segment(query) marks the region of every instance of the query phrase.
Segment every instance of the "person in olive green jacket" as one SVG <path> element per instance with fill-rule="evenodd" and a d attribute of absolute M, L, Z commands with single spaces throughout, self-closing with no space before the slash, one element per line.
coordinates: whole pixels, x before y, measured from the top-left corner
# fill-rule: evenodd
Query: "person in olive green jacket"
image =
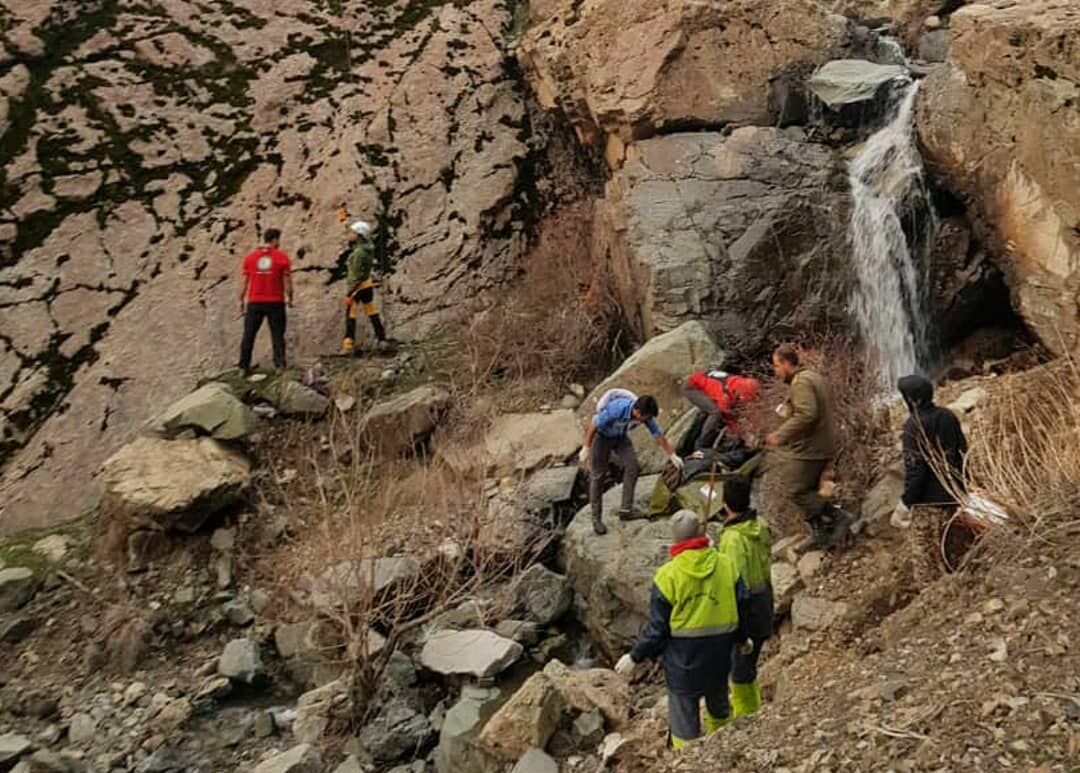
<path fill-rule="evenodd" d="M 379 348 L 384 347 L 388 339 L 375 300 L 375 282 L 372 274 L 374 263 L 374 247 L 372 240 L 373 226 L 366 221 L 358 220 L 349 225 L 349 242 L 339 259 L 344 258 L 347 270 L 345 307 L 346 311 L 346 330 L 342 346 L 342 353 L 352 354 L 355 348 L 358 308 L 362 307 L 372 326 Z"/>
<path fill-rule="evenodd" d="M 757 664 L 764 644 L 773 633 L 774 603 L 771 582 L 771 533 L 767 524 L 760 520 L 750 505 L 751 485 L 744 477 L 726 478 L 723 484 L 724 520 L 718 546 L 721 554 L 730 558 L 747 588 L 750 597 L 739 607 L 741 630 L 749 640 L 734 647 L 732 654 L 730 702 L 734 717 L 754 715 L 761 707 L 761 692 L 757 677 Z"/>
<path fill-rule="evenodd" d="M 827 380 L 816 371 L 801 365 L 799 353 L 794 345 L 784 344 L 775 351 L 772 357 L 775 376 L 790 385 L 789 395 L 781 410 L 786 420 L 776 431 L 767 436 L 766 445 L 777 450 L 776 468 L 785 494 L 800 509 L 812 532 L 812 538 L 808 547 L 812 549 L 830 547 L 840 541 L 850 524 L 848 516 L 818 494 L 822 475 L 830 465 L 836 452 L 835 426 L 833 400 Z"/>

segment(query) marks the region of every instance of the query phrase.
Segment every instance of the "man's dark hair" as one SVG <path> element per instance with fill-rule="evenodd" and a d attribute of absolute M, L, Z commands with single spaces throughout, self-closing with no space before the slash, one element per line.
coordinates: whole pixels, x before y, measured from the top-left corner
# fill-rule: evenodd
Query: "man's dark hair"
<path fill-rule="evenodd" d="M 657 417 L 659 413 L 659 409 L 657 401 L 652 395 L 643 395 L 638 398 L 633 407 L 640 412 L 644 418 L 648 419 Z"/>
<path fill-rule="evenodd" d="M 279 243 L 281 237 L 281 233 L 280 229 L 274 228 L 268 228 L 263 231 L 264 243 L 269 244 L 274 244 Z"/>
<path fill-rule="evenodd" d="M 723 480 L 723 497 L 724 505 L 735 513 L 743 513 L 750 509 L 751 486 L 749 480 L 742 476 L 734 476 Z"/>
<path fill-rule="evenodd" d="M 794 366 L 798 366 L 800 362 L 799 352 L 796 346 L 790 343 L 780 344 L 774 352 L 775 357 Z"/>

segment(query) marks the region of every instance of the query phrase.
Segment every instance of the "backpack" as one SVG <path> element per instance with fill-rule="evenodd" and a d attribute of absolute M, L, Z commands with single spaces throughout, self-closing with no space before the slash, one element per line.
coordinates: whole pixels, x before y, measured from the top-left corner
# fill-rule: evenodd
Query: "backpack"
<path fill-rule="evenodd" d="M 600 397 L 596 406 L 596 412 L 598 413 L 603 410 L 610 401 L 617 398 L 628 398 L 633 401 L 638 400 L 637 395 L 629 390 L 621 388 L 613 388 L 608 390 Z"/>

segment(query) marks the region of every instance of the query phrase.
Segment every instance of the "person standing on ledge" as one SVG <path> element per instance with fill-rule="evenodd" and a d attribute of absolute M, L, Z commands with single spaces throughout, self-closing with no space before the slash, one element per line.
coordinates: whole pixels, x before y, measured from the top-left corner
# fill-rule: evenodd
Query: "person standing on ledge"
<path fill-rule="evenodd" d="M 684 464 L 656 421 L 659 409 L 656 399 L 650 395 L 638 396 L 626 389 L 610 389 L 598 400 L 596 412 L 586 431 L 580 455 L 581 465 L 590 472 L 590 499 L 594 532 L 599 536 L 608 533 L 602 519 L 603 482 L 610 469 L 611 456 L 616 455 L 623 472 L 622 502 L 618 515 L 621 520 L 631 520 L 641 517 L 633 508 L 635 489 L 639 473 L 639 463 L 632 443 L 628 436 L 629 431 L 643 423 L 674 466 L 681 469 Z"/>
<path fill-rule="evenodd" d="M 250 372 L 252 355 L 256 337 L 264 319 L 268 322 L 271 334 L 274 366 L 278 371 L 286 368 L 286 305 L 293 306 L 293 286 L 291 274 L 291 262 L 288 256 L 279 249 L 281 230 L 269 227 L 263 234 L 264 245 L 249 253 L 243 261 L 241 287 L 239 295 L 240 312 L 244 317 L 244 328 L 240 354 L 239 368 L 245 375 Z"/>

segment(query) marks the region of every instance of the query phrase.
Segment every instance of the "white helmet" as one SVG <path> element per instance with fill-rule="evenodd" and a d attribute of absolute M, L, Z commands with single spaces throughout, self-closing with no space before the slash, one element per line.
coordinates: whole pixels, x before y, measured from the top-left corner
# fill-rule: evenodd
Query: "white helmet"
<path fill-rule="evenodd" d="M 359 236 L 366 237 L 370 235 L 372 231 L 372 228 L 371 224 L 363 220 L 358 220 L 351 224 L 350 229 Z"/>

